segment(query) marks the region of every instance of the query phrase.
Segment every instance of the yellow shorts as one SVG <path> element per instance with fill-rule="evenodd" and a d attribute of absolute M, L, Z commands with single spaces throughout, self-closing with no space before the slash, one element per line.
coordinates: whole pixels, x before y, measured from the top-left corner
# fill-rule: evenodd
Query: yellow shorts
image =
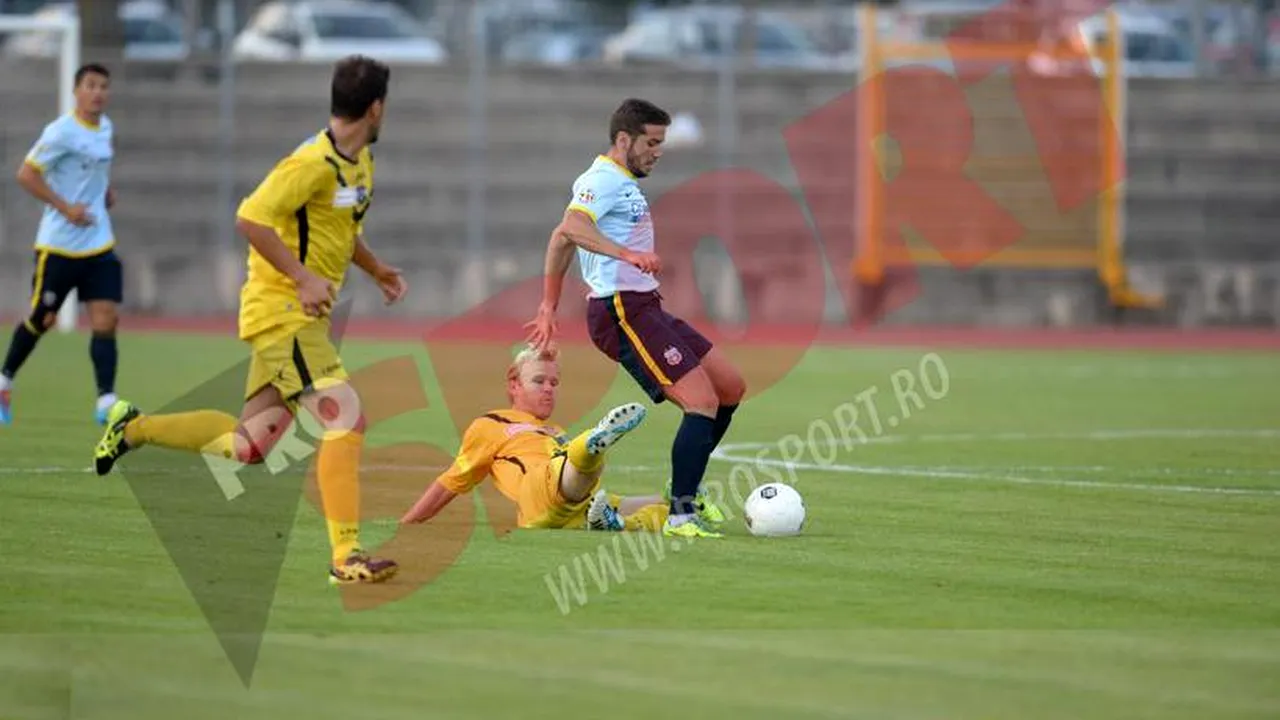
<path fill-rule="evenodd" d="M 249 399 L 267 387 L 275 387 L 284 399 L 293 405 L 304 392 L 312 390 L 324 381 L 345 382 L 348 377 L 337 351 L 329 337 L 330 323 L 327 317 L 299 327 L 295 325 L 271 329 L 251 338 L 251 360 L 247 378 L 245 400 Z"/>
<path fill-rule="evenodd" d="M 523 528 L 562 529 L 586 529 L 586 511 L 600 483 L 599 478 L 584 500 L 575 503 L 567 500 L 561 495 L 559 486 L 561 474 L 568 457 L 564 453 L 557 453 L 544 465 L 533 467 L 524 475 L 518 507 L 518 525 Z"/>

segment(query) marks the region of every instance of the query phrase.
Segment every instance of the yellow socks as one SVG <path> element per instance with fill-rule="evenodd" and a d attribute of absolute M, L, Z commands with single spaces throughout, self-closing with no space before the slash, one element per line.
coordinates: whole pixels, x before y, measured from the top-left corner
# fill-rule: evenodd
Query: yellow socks
<path fill-rule="evenodd" d="M 359 520 L 360 502 L 359 467 L 364 435 L 356 432 L 344 431 L 327 431 L 319 448 L 316 470 L 332 550 L 334 564 L 340 564 L 354 551 L 359 549 Z"/>
<path fill-rule="evenodd" d="M 325 433 L 318 452 L 316 470 L 335 564 L 343 562 L 352 552 L 359 549 L 359 516 L 360 502 L 359 467 L 363 444 L 363 435 L 355 432 L 330 431 Z M 235 442 L 238 419 L 226 413 L 206 410 L 164 415 L 140 416 L 125 427 L 125 441 L 132 448 L 148 445 L 230 458 L 235 458 Z"/>
<path fill-rule="evenodd" d="M 129 423 L 124 430 L 125 442 L 133 449 L 149 444 L 167 448 L 230 458 L 235 457 L 234 446 L 235 430 L 238 424 L 237 418 L 219 411 L 203 410 L 169 415 L 141 416 Z"/>
<path fill-rule="evenodd" d="M 667 519 L 669 512 L 669 503 L 663 503 L 644 506 L 633 513 L 623 517 L 626 531 L 642 531 L 657 532 L 661 531 Z"/>
<path fill-rule="evenodd" d="M 585 474 L 594 472 L 600 469 L 604 460 L 604 455 L 588 453 L 587 440 L 591 431 L 586 431 L 574 438 L 567 447 L 567 459 L 578 471 Z"/>
<path fill-rule="evenodd" d="M 347 431 L 327 431 L 318 450 L 316 469 L 335 564 L 343 562 L 354 551 L 359 550 L 359 518 L 360 502 L 359 467 L 363 444 L 363 434 Z M 230 458 L 235 458 L 235 442 L 238 419 L 226 413 L 206 410 L 164 415 L 140 416 L 125 427 L 125 441 L 132 448 L 148 445 Z"/>

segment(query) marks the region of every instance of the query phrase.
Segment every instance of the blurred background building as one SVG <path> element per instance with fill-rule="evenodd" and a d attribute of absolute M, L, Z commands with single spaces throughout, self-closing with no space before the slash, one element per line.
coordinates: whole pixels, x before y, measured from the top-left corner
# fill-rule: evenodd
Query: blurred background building
<path fill-rule="evenodd" d="M 607 142 L 607 114 L 627 95 L 650 97 L 677 114 L 670 149 L 648 187 L 651 201 L 718 168 L 749 168 L 787 188 L 817 227 L 811 187 L 787 133 L 853 91 L 867 74 L 861 40 L 946 43 L 982 17 L 1011 11 L 1040 38 L 1055 38 L 1097 54 L 1108 36 L 1096 3 L 1028 0 L 905 0 L 879 3 L 873 32 L 860 26 L 859 4 L 845 0 L 702 2 L 639 0 L 0 0 L 0 14 L 80 15 L 85 59 L 105 59 L 117 73 L 112 114 L 117 128 L 115 223 L 128 278 L 127 307 L 137 313 L 220 315 L 234 310 L 244 248 L 230 230 L 234 205 L 278 158 L 324 123 L 330 62 L 355 51 L 383 58 L 395 67 L 388 125 L 381 143 L 377 197 L 367 227 L 372 242 L 414 277 L 415 298 L 395 313 L 416 317 L 455 317 L 503 289 L 539 275 L 547 234 L 561 216 L 570 184 Z M 1165 302 L 1126 315 L 1134 321 L 1179 325 L 1280 323 L 1280 202 L 1280 14 L 1273 0 L 1155 0 L 1118 4 L 1128 108 L 1124 123 L 1123 252 L 1135 285 Z M 798 244 L 810 241 L 764 225 L 739 230 L 749 251 L 732 259 L 714 242 L 703 242 L 696 253 L 697 294 L 711 316 L 727 322 L 794 319 L 794 284 L 826 284 L 825 320 L 839 323 L 864 310 L 883 323 L 1072 324 L 1112 322 L 1118 310 L 1099 290 L 1097 265 L 1029 262 L 964 268 L 927 264 L 915 272 L 912 301 L 886 312 L 882 300 L 868 301 L 850 267 L 859 209 L 856 189 L 834 170 L 823 192 L 849 208 L 850 241 L 822 237 L 825 277 L 794 277 Z M 57 36 L 31 31 L 0 36 L 0 158 L 13 169 L 56 109 Z M 0 186 L 0 304 L 17 312 L 28 289 L 31 241 L 40 208 L 12 182 Z M 1021 179 L 1000 203 L 1052 203 L 1044 184 Z M 386 313 L 368 288 L 353 288 L 359 313 Z M 1004 154 L 999 137 L 974 146 L 993 157 Z M 1098 246 L 1088 227 L 1074 241 L 1086 249 Z M 923 94 L 916 112 L 927 118 L 932 106 Z M 1053 75 L 1058 68 L 1029 63 L 1038 74 Z M 958 73 L 945 61 L 920 63 Z"/>

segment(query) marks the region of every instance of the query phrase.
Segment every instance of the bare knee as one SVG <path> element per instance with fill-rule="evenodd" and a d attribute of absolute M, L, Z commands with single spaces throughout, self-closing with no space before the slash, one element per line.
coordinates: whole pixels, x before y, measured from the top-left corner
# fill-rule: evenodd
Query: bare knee
<path fill-rule="evenodd" d="M 90 328 L 94 334 L 107 336 L 115 334 L 118 324 L 118 318 L 114 313 L 109 316 L 102 316 L 91 318 Z"/>
<path fill-rule="evenodd" d="M 307 408 L 315 417 L 326 431 L 335 432 L 350 432 L 363 433 L 365 429 L 365 421 L 359 396 L 354 387 L 347 383 L 336 383 L 314 393 L 304 401 Z"/>
<path fill-rule="evenodd" d="M 710 377 L 716 393 L 719 405 L 730 406 L 739 404 L 746 395 L 746 382 L 742 374 L 732 362 L 719 349 L 712 349 L 703 359 L 703 366 Z"/>
<path fill-rule="evenodd" d="M 236 460 L 240 463 L 246 465 L 261 465 L 265 460 L 265 455 L 257 445 L 247 438 L 243 439 L 238 435 L 235 442 L 235 448 Z"/>
<path fill-rule="evenodd" d="M 42 331 L 46 331 L 52 327 L 56 320 L 56 313 L 47 310 L 39 319 L 39 325 Z"/>
<path fill-rule="evenodd" d="M 735 371 L 730 377 L 724 378 L 717 390 L 720 405 L 729 406 L 737 405 L 742 401 L 746 394 L 747 389 L 745 380 L 740 374 Z"/>
<path fill-rule="evenodd" d="M 233 438 L 236 460 L 243 464 L 250 465 L 262 464 L 292 424 L 293 417 L 284 406 L 270 406 L 242 418 Z"/>
<path fill-rule="evenodd" d="M 239 463 L 246 465 L 258 465 L 263 463 L 278 439 L 280 434 L 256 432 L 252 429 L 243 425 L 235 431 L 233 442 L 235 458 Z"/>
<path fill-rule="evenodd" d="M 687 413 L 701 414 L 714 417 L 717 413 L 720 400 L 709 376 L 703 368 L 699 367 L 691 371 L 667 388 L 667 395 Z"/>
<path fill-rule="evenodd" d="M 104 335 L 109 335 L 115 332 L 118 322 L 118 312 L 116 303 L 103 300 L 96 300 L 86 303 L 90 328 L 95 334 Z"/>

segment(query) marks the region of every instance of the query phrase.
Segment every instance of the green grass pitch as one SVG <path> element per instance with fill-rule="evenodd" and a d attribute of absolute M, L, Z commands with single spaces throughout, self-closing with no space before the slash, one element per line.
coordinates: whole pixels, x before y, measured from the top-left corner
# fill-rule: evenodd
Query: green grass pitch
<path fill-rule="evenodd" d="M 929 349 L 814 348 L 784 380 L 745 404 L 708 475 L 729 497 L 731 538 L 680 546 L 659 539 L 571 532 L 519 532 L 497 540 L 481 521 L 460 556 L 438 578 L 400 599 L 360 612 L 344 611 L 341 593 L 323 583 L 327 548 L 321 516 L 306 502 L 299 503 L 252 682 L 244 687 L 127 482 L 88 473 L 93 441 L 91 373 L 83 336 L 49 336 L 18 380 L 14 427 L 0 428 L 0 534 L 6 554 L 0 594 L 0 719 L 341 718 L 964 718 L 1275 718 L 1280 714 L 1280 364 L 1269 354 L 938 350 L 933 369 L 946 367 L 946 384 L 905 413 L 894 392 L 895 372 L 915 373 Z M 160 407 L 243 359 L 240 343 L 212 336 L 133 334 L 122 337 L 120 390 L 145 408 Z M 425 351 L 410 344 L 351 342 L 343 353 L 351 369 L 407 353 L 419 364 L 430 407 L 371 430 L 370 447 L 430 438 L 451 450 L 458 440 Z M 628 493 L 655 493 L 664 482 L 676 412 L 664 405 L 611 455 L 607 486 Z M 804 537 L 766 540 L 748 536 L 732 499 L 777 472 L 804 494 L 809 514 Z M 233 538 L 209 537 L 206 552 L 246 563 L 253 551 Z M 638 394 L 623 377 L 589 416 Z M 846 444 L 840 426 L 858 406 L 865 440 Z M 390 518 L 367 524 L 371 545 L 389 538 L 396 528 Z M 161 479 L 175 485 L 211 481 L 196 469 Z"/>

